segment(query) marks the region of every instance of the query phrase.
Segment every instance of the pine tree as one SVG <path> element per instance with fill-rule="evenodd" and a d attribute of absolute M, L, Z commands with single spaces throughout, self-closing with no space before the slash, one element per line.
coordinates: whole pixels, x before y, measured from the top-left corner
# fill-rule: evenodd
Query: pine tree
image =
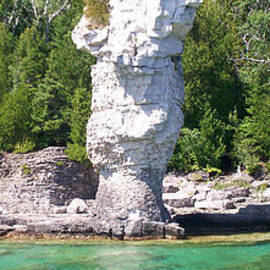
<path fill-rule="evenodd" d="M 240 39 L 236 27 L 236 22 L 232 13 L 232 2 L 228 0 L 205 0 L 198 11 L 193 28 L 186 41 L 184 53 L 182 58 L 184 71 L 186 102 L 183 109 L 185 117 L 185 136 L 181 135 L 178 143 L 181 145 L 181 140 L 184 140 L 182 147 L 177 147 L 175 153 L 183 156 L 179 151 L 183 151 L 191 164 L 201 168 L 211 167 L 222 168 L 221 160 L 226 158 L 226 167 L 230 166 L 232 158 L 233 138 L 235 132 L 235 128 L 231 122 L 230 116 L 234 114 L 241 118 L 243 118 L 245 112 L 244 107 L 244 93 L 245 89 L 239 79 L 233 58 L 238 54 L 240 43 Z M 186 152 L 183 145 L 188 148 L 192 155 L 192 159 Z M 183 139 L 186 135 L 187 140 Z"/>
<path fill-rule="evenodd" d="M 25 143 L 33 140 L 33 136 L 31 130 L 32 99 L 36 88 L 43 76 L 46 68 L 45 60 L 46 56 L 45 50 L 43 46 L 44 42 L 35 28 L 26 29 L 18 41 L 12 57 L 12 63 L 9 67 L 12 80 L 12 90 L 4 96 L 4 100 L 1 106 L 0 113 L 0 124 L 1 128 L 0 135 L 0 141 L 1 149 L 10 151 L 15 149 L 16 145 L 18 148 Z M 31 147 L 35 147 L 33 143 Z"/>
<path fill-rule="evenodd" d="M 235 6 L 235 16 L 240 19 L 238 23 L 238 28 L 239 34 L 242 38 L 242 48 L 240 56 L 234 60 L 239 68 L 240 77 L 248 90 L 246 99 L 247 109 L 247 115 L 239 129 L 239 133 L 237 134 L 235 143 L 239 160 L 241 164 L 245 166 L 251 173 L 255 173 L 258 168 L 259 161 L 266 161 L 270 159 L 270 79 L 270 31 L 269 27 L 270 23 L 270 3 L 267 1 L 243 0 L 245 1 L 236 1 Z"/>
<path fill-rule="evenodd" d="M 71 31 L 77 23 L 82 14 L 84 6 L 83 2 L 79 0 L 36 1 L 24 0 L 15 1 L 3 0 L 0 4 L 0 20 L 3 24 L 0 29 L 0 68 L 1 74 L 0 83 L 0 122 L 1 126 L 0 137 L 0 149 L 25 152 L 34 148 L 38 149 L 52 145 L 66 145 L 68 141 L 80 146 L 84 145 L 86 136 L 85 131 L 86 120 L 89 116 L 90 105 L 86 110 L 83 104 L 90 103 L 91 86 L 90 67 L 95 61 L 89 53 L 77 51 L 71 39 Z M 80 94 L 85 98 L 83 102 L 82 107 L 72 110 L 72 103 L 74 99 L 81 99 Z M 75 125 L 76 114 L 83 124 Z M 11 48 L 14 43 L 14 52 Z M 13 132 L 12 136 L 6 135 Z"/>
<path fill-rule="evenodd" d="M 51 41 L 51 46 L 53 46 L 47 61 L 48 65 L 48 69 L 45 77 L 35 93 L 33 100 L 33 112 L 32 116 L 33 120 L 33 132 L 39 139 L 39 149 L 51 145 L 66 145 L 69 140 L 70 126 L 69 126 L 71 114 L 72 100 L 74 94 L 74 90 L 79 87 L 87 88 L 90 92 L 90 84 L 91 80 L 90 75 L 90 65 L 94 62 L 94 58 L 84 52 L 77 51 L 71 40 L 70 33 L 69 31 L 64 37 Z"/>
<path fill-rule="evenodd" d="M 8 67 L 10 63 L 12 50 L 13 48 L 13 40 L 10 33 L 9 34 L 7 30 L 3 24 L 0 24 L 0 75 L 0 106 L 2 101 L 5 94 L 11 91 L 11 82 L 10 73 Z"/>
<path fill-rule="evenodd" d="M 9 67 L 11 73 L 13 84 L 13 91 L 21 84 L 29 84 L 34 88 L 38 86 L 44 76 L 47 67 L 46 62 L 47 46 L 45 43 L 44 39 L 38 31 L 34 27 L 30 29 L 26 29 L 24 33 L 20 37 L 19 41 L 17 42 L 16 47 L 12 56 L 12 63 Z"/>
<path fill-rule="evenodd" d="M 16 90 L 6 94 L 3 103 L 1 104 L 0 111 L 0 149 L 7 151 L 12 151 L 21 144 L 22 149 L 25 142 L 33 142 L 33 138 L 31 132 L 31 101 L 34 89 L 29 85 L 21 83 Z M 33 150 L 34 146 L 34 143 L 31 143 L 32 147 L 27 151 Z"/>
<path fill-rule="evenodd" d="M 189 171 L 201 169 L 206 170 L 210 170 L 219 171 L 222 167 L 221 161 L 226 149 L 226 145 L 224 144 L 225 130 L 225 125 L 221 121 L 217 119 L 216 112 L 211 110 L 209 106 L 199 124 L 199 128 L 190 129 L 188 128 L 183 128 L 177 143 L 172 159 L 169 164 L 169 170 Z"/>
<path fill-rule="evenodd" d="M 231 13 L 230 1 L 218 0 L 214 1 L 210 0 L 205 0 L 198 11 L 192 31 L 186 40 L 183 58 L 184 77 L 186 85 L 185 89 L 186 95 L 186 102 L 184 106 L 185 120 L 186 126 L 190 128 L 198 127 L 199 122 L 206 110 L 206 104 L 210 104 L 211 108 L 216 111 L 219 118 L 223 121 L 227 122 L 230 113 L 236 109 L 240 115 L 243 111 L 243 89 L 237 75 L 233 61 L 231 61 L 239 47 L 239 40 L 235 28 L 235 22 Z"/>
<path fill-rule="evenodd" d="M 34 94 L 32 104 L 32 131 L 37 141 L 36 143 L 38 148 L 42 148 L 47 147 L 51 145 L 56 146 L 64 146 L 67 140 L 67 134 L 69 133 L 69 129 L 66 116 L 65 115 L 65 110 L 66 102 L 64 94 L 65 94 L 65 86 L 60 83 L 49 78 L 45 78 L 42 83 L 40 83 Z"/>
<path fill-rule="evenodd" d="M 74 95 L 72 100 L 71 121 L 70 123 L 71 131 L 70 135 L 71 143 L 68 143 L 67 153 L 72 160 L 80 161 L 81 162 L 87 160 L 86 149 L 86 126 L 91 112 L 90 108 L 91 98 L 91 90 L 84 88 L 77 88 Z"/>

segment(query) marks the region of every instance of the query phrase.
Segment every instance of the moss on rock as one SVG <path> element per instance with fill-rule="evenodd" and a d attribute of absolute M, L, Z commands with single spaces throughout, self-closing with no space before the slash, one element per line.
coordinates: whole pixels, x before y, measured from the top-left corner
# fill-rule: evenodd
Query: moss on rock
<path fill-rule="evenodd" d="M 87 18 L 91 18 L 91 23 L 95 25 L 96 26 L 103 26 L 108 25 L 109 21 L 110 14 L 109 9 L 109 0 L 84 0 L 84 2 L 86 5 L 85 14 Z"/>

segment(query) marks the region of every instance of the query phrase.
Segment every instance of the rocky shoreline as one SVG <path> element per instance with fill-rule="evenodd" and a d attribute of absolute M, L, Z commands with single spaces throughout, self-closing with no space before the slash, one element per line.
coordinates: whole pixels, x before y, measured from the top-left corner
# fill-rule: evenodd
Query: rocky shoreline
<path fill-rule="evenodd" d="M 131 222 L 129 227 L 119 231 L 114 230 L 104 231 L 101 229 L 100 222 L 88 214 L 72 215 L 32 216 L 26 216 L 24 217 L 16 215 L 0 216 L 0 228 L 0 238 L 10 238 L 22 235 L 30 237 L 36 237 L 43 238 L 48 235 L 52 237 L 58 238 L 78 236 L 84 238 L 88 238 L 92 239 L 99 238 L 105 239 L 124 240 L 172 239 L 181 239 L 185 237 L 183 229 L 176 224 L 173 223 L 169 224 L 165 224 L 161 222 L 143 221 Z"/>
<path fill-rule="evenodd" d="M 15 235 L 34 235 L 38 236 L 47 235 L 61 236 L 70 235 L 80 235 L 92 238 L 97 237 L 126 240 L 167 238 L 172 239 L 182 238 L 191 235 L 207 235 L 249 232 L 261 232 L 270 231 L 270 177 L 266 173 L 255 179 L 242 172 L 229 175 L 212 178 L 205 172 L 197 172 L 186 175 L 167 174 L 163 182 L 163 200 L 172 217 L 171 223 L 166 223 L 135 219 L 129 219 L 124 216 L 118 221 L 122 224 L 120 227 L 109 220 L 100 220 L 97 214 L 98 208 L 95 203 L 95 195 L 98 185 L 97 177 L 91 169 L 68 160 L 63 147 L 51 147 L 38 152 L 29 154 L 2 154 L 0 160 L 0 237 Z"/>
<path fill-rule="evenodd" d="M 245 232 L 266 231 L 270 231 L 270 179 L 269 175 L 262 173 L 260 177 L 255 178 L 250 176 L 244 172 L 240 172 L 218 177 L 212 179 L 206 172 L 199 172 L 191 173 L 185 176 L 167 175 L 164 180 L 163 187 L 163 199 L 172 216 L 173 221 L 179 223 L 184 228 L 187 235 L 220 234 Z"/>
<path fill-rule="evenodd" d="M 100 219 L 100 210 L 95 200 L 95 196 L 99 185 L 97 176 L 94 172 L 92 168 L 83 166 L 75 162 L 70 161 L 66 155 L 64 147 L 50 147 L 41 151 L 28 154 L 2 154 L 0 158 L 0 190 L 1 194 L 0 203 L 0 235 L 4 236 L 8 234 L 26 234 L 35 235 L 50 234 L 54 235 L 65 234 L 79 234 L 89 237 L 101 236 L 107 238 L 121 239 L 150 238 L 179 238 L 183 237 L 184 233 L 183 229 L 176 224 L 168 224 L 134 218 L 129 220 L 124 214 L 118 218 L 117 222 L 107 217 Z"/>

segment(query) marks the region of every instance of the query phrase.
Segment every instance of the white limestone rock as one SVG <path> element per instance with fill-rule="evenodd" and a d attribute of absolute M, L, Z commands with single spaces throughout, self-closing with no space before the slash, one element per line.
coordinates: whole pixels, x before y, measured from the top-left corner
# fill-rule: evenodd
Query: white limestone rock
<path fill-rule="evenodd" d="M 137 219 L 164 221 L 170 217 L 162 202 L 162 181 L 167 164 L 171 157 L 181 127 L 183 123 L 183 115 L 181 108 L 184 101 L 184 86 L 181 59 L 185 37 L 191 28 L 196 10 L 202 0 L 110 0 L 111 15 L 109 26 L 102 29 L 89 29 L 87 20 L 84 16 L 73 32 L 72 37 L 78 49 L 88 50 L 91 54 L 97 57 L 97 63 L 92 69 L 93 94 L 92 99 L 92 114 L 87 127 L 87 149 L 89 157 L 94 167 L 100 173 L 100 184 L 96 199 L 99 210 L 99 214 L 122 220 L 134 219 L 134 212 Z"/>
<path fill-rule="evenodd" d="M 65 211 L 69 214 L 80 214 L 87 213 L 88 209 L 88 208 L 83 200 L 78 198 L 74 198 L 76 199 L 73 199 L 67 208 L 67 211 Z"/>

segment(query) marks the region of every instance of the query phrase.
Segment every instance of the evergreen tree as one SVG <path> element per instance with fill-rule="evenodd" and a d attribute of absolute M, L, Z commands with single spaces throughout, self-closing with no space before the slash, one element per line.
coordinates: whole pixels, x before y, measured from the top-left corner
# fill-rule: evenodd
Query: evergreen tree
<path fill-rule="evenodd" d="M 239 48 L 239 41 L 231 9 L 231 1 L 227 0 L 205 0 L 198 11 L 193 28 L 186 41 L 183 57 L 183 63 L 185 84 L 186 102 L 184 106 L 185 121 L 185 125 L 190 128 L 197 128 L 207 108 L 206 104 L 209 104 L 212 109 L 216 111 L 217 117 L 226 123 L 231 112 L 237 110 L 239 115 L 243 115 L 243 88 L 239 80 L 234 63 L 229 59 L 233 59 Z"/>
<path fill-rule="evenodd" d="M 240 44 L 240 40 L 236 28 L 236 24 L 232 12 L 231 1 L 227 0 L 205 0 L 198 11 L 193 28 L 186 41 L 183 57 L 183 63 L 185 84 L 186 102 L 184 106 L 185 124 L 186 129 L 179 139 L 173 159 L 178 155 L 189 160 L 189 164 L 184 165 L 190 169 L 197 167 L 202 168 L 211 167 L 220 168 L 230 166 L 231 161 L 234 157 L 232 153 L 233 146 L 232 142 L 235 131 L 235 126 L 232 126 L 231 117 L 232 114 L 244 117 L 244 89 L 239 79 L 234 61 L 232 59 L 237 55 Z M 229 164 L 221 166 L 222 161 Z M 185 146 L 188 150 L 191 154 L 186 153 Z"/>
<path fill-rule="evenodd" d="M 54 81 L 49 78 L 45 78 L 42 83 L 40 83 L 34 94 L 32 104 L 32 131 L 37 141 L 36 143 L 38 148 L 42 148 L 47 147 L 51 145 L 58 146 L 64 146 L 67 140 L 67 135 L 69 131 L 67 120 L 65 113 L 65 106 L 67 106 L 64 94 L 65 94 L 65 86 L 58 82 Z"/>
<path fill-rule="evenodd" d="M 34 149 L 38 149 L 52 145 L 65 145 L 70 141 L 76 146 L 84 147 L 86 135 L 86 120 L 89 116 L 91 88 L 90 67 L 95 61 L 89 53 L 77 51 L 71 39 L 71 31 L 81 17 L 84 5 L 81 0 L 60 0 L 54 1 L 18 0 L 14 1 L 4 0 L 0 4 L 0 22 L 4 22 L 0 29 L 0 69 L 1 73 L 0 84 L 0 122 L 1 126 L 0 137 L 0 149 L 4 150 L 25 152 Z M 79 104 L 73 100 L 79 100 L 83 103 Z M 79 125 L 76 121 L 82 121 Z M 10 132 L 13 136 L 7 136 Z"/>
<path fill-rule="evenodd" d="M 31 5 L 32 1 L 30 0 L 1 0 L 0 7 L 0 22 L 3 22 L 13 35 L 14 36 L 18 37 L 24 32 L 26 28 L 31 28 L 33 24 L 32 25 L 33 19 L 33 13 Z"/>
<path fill-rule="evenodd" d="M 79 161 L 81 162 L 87 160 L 86 149 L 86 126 L 91 112 L 90 109 L 91 97 L 91 93 L 89 89 L 83 88 L 77 88 L 73 97 L 72 102 L 71 119 L 70 123 L 71 131 L 70 135 L 71 143 L 68 143 L 67 153 L 70 159 Z"/>
<path fill-rule="evenodd" d="M 17 147 L 21 146 L 22 149 L 25 143 L 29 145 L 29 142 L 33 142 L 33 138 L 31 132 L 31 101 L 34 89 L 29 85 L 21 83 L 17 88 L 16 91 L 13 91 L 5 95 L 4 100 L 1 105 L 0 108 L 0 149 L 7 151 L 13 151 Z M 31 145 L 30 150 L 28 147 L 27 151 L 33 150 L 34 146 L 34 143 L 30 143 Z"/>
<path fill-rule="evenodd" d="M 46 56 L 45 50 L 42 45 L 44 44 L 43 40 L 35 28 L 27 29 L 20 37 L 12 56 L 12 63 L 9 67 L 12 81 L 12 88 L 10 92 L 5 95 L 0 111 L 0 124 L 1 128 L 0 135 L 0 141 L 1 149 L 6 150 L 14 150 L 16 146 L 33 140 L 33 136 L 31 132 L 31 126 L 32 100 L 34 92 L 44 73 L 46 68 L 45 60 Z"/>
<path fill-rule="evenodd" d="M 11 59 L 11 55 L 13 47 L 13 41 L 11 35 L 7 30 L 3 24 L 0 24 L 0 75 L 0 106 L 4 95 L 10 91 L 11 84 L 10 73 L 8 67 L 10 63 Z"/>
<path fill-rule="evenodd" d="M 29 84 L 34 88 L 38 86 L 44 76 L 46 69 L 46 61 L 47 47 L 44 41 L 44 39 L 34 27 L 30 29 L 26 29 L 24 33 L 20 37 L 19 41 L 17 42 L 16 47 L 12 56 L 12 63 L 9 67 L 13 83 L 13 91 L 21 84 Z"/>
<path fill-rule="evenodd" d="M 84 52 L 80 52 L 76 50 L 75 46 L 72 42 L 70 36 L 70 31 L 61 40 L 51 41 L 54 48 L 50 53 L 47 61 L 48 65 L 48 69 L 45 77 L 43 81 L 38 87 L 33 99 L 33 112 L 32 116 L 33 120 L 33 131 L 39 139 L 39 148 L 46 147 L 50 145 L 66 145 L 69 139 L 70 127 L 69 125 L 72 102 L 72 98 L 74 94 L 74 90 L 78 87 L 84 87 L 90 91 L 90 65 L 94 58 Z"/>
<path fill-rule="evenodd" d="M 175 151 L 169 165 L 169 170 L 190 171 L 195 170 L 202 169 L 210 171 L 219 171 L 221 168 L 221 159 L 225 152 L 226 148 L 224 143 L 225 129 L 225 125 L 221 121 L 217 119 L 216 112 L 211 110 L 209 106 L 199 124 L 199 127 L 194 129 L 184 128 L 182 130 L 176 146 Z"/>
<path fill-rule="evenodd" d="M 238 19 L 238 30 L 242 40 L 242 49 L 239 57 L 235 58 L 235 62 L 238 66 L 241 79 L 248 89 L 246 101 L 248 115 L 244 120 L 235 139 L 236 151 L 238 157 L 241 164 L 245 166 L 251 173 L 255 173 L 258 168 L 259 161 L 266 161 L 270 159 L 270 78 L 270 12 L 270 3 L 267 1 L 243 0 L 245 1 L 236 1 L 235 6 L 235 15 Z"/>

